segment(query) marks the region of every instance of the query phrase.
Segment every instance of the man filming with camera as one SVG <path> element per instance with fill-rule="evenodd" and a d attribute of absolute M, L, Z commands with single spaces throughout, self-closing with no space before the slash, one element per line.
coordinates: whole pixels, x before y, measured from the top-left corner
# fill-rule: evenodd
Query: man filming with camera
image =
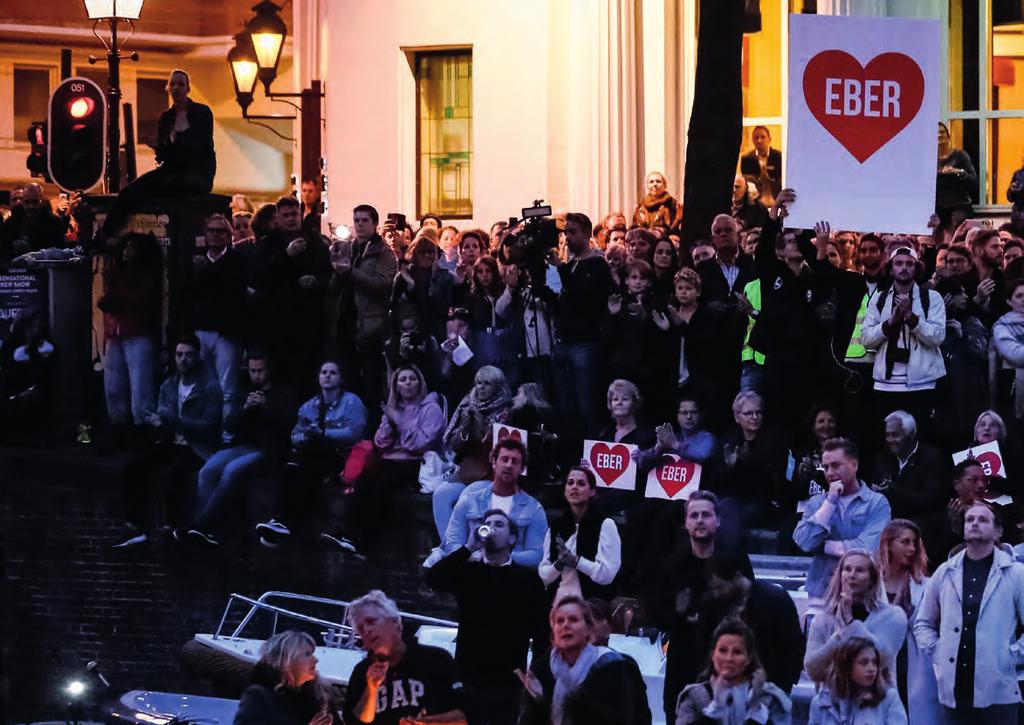
<path fill-rule="evenodd" d="M 514 669 L 525 669 L 528 648 L 532 637 L 535 656 L 544 651 L 548 640 L 545 593 L 535 569 L 512 564 L 512 550 L 519 535 L 519 527 L 504 510 L 493 508 L 483 513 L 483 523 L 474 529 L 467 545 L 457 549 L 426 571 L 426 583 L 436 591 L 453 593 L 457 599 L 459 628 L 455 658 L 464 687 L 464 703 L 470 725 L 511 725 L 516 721 L 521 690 Z"/>

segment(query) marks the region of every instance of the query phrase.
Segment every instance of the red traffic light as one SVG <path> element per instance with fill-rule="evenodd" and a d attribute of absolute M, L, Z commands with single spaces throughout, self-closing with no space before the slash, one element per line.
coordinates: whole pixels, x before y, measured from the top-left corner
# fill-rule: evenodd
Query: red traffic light
<path fill-rule="evenodd" d="M 95 107 L 93 99 L 87 96 L 81 96 L 70 101 L 68 105 L 69 112 L 72 118 L 80 119 L 85 117 L 91 113 Z"/>

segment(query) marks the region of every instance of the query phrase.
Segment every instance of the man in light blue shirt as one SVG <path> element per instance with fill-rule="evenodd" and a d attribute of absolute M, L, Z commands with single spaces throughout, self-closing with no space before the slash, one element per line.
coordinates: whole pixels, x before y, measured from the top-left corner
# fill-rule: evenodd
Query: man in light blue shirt
<path fill-rule="evenodd" d="M 857 446 L 847 438 L 836 438 L 826 442 L 822 450 L 822 464 L 829 487 L 827 492 L 814 496 L 809 500 L 803 517 L 794 531 L 793 539 L 802 550 L 814 556 L 807 576 L 806 589 L 812 599 L 822 599 L 839 558 L 846 550 L 855 548 L 870 551 L 877 551 L 882 530 L 891 518 L 890 505 L 884 496 L 870 489 L 857 476 L 859 462 Z"/>
<path fill-rule="evenodd" d="M 497 509 L 504 511 L 520 530 L 511 555 L 512 563 L 537 569 L 543 557 L 543 543 L 548 527 L 544 509 L 537 500 L 519 488 L 518 481 L 527 459 L 527 450 L 522 442 L 510 438 L 497 443 L 491 454 L 493 481 L 482 480 L 469 485 L 460 496 L 451 517 L 442 543 L 443 553 L 447 555 L 470 543 L 471 536 L 483 522 L 486 511 Z"/>

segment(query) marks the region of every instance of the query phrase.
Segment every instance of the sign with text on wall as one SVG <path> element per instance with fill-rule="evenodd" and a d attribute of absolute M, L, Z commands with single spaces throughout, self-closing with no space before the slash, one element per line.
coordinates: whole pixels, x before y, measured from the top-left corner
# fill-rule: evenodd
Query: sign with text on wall
<path fill-rule="evenodd" d="M 857 18 L 800 14 L 790 16 L 787 137 L 784 184 L 796 191 L 797 201 L 790 206 L 786 226 L 811 229 L 818 220 L 828 220 L 833 229 L 925 234 L 935 201 L 937 128 L 940 93 L 940 26 L 938 21 L 889 18 Z"/>
<path fill-rule="evenodd" d="M 583 460 L 588 462 L 597 480 L 598 488 L 611 488 L 625 490 L 636 490 L 637 466 L 633 456 L 638 447 L 632 444 L 584 440 Z"/>

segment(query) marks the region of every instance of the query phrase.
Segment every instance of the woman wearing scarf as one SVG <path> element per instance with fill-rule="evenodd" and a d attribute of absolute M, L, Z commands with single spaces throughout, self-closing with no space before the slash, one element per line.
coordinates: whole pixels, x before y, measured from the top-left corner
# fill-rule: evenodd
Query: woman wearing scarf
<path fill-rule="evenodd" d="M 791 721 L 791 701 L 781 689 L 767 680 L 767 676 L 757 657 L 753 632 L 741 619 L 733 617 L 723 621 L 714 631 L 707 679 L 686 687 L 679 696 L 676 713 L 675 725 L 718 723 L 722 725 L 744 725 L 748 723 L 759 723 L 763 725 L 788 725 Z"/>
<path fill-rule="evenodd" d="M 647 228 L 660 225 L 673 229 L 680 227 L 682 220 L 682 205 L 667 192 L 667 182 L 665 176 L 659 172 L 652 172 L 647 176 L 646 183 L 647 192 L 635 209 L 632 218 L 632 225 Z"/>
<path fill-rule="evenodd" d="M 534 657 L 529 672 L 516 671 L 526 690 L 519 720 L 519 725 L 650 725 L 651 719 L 644 682 L 638 666 L 632 658 L 605 647 L 596 646 L 590 643 L 593 620 L 588 606 L 581 598 L 569 596 L 563 599 L 553 607 L 550 616 L 553 644 L 547 656 Z"/>
<path fill-rule="evenodd" d="M 506 422 L 513 403 L 503 371 L 493 366 L 484 366 L 477 371 L 473 388 L 458 405 L 443 436 L 443 448 L 459 466 L 449 480 L 437 487 L 432 494 L 432 510 L 439 538 L 443 542 L 454 509 L 459 497 L 468 484 L 485 479 L 490 471 L 490 453 L 492 449 L 493 424 Z M 435 547 L 424 564 L 429 568 L 443 556 L 441 548 Z"/>

